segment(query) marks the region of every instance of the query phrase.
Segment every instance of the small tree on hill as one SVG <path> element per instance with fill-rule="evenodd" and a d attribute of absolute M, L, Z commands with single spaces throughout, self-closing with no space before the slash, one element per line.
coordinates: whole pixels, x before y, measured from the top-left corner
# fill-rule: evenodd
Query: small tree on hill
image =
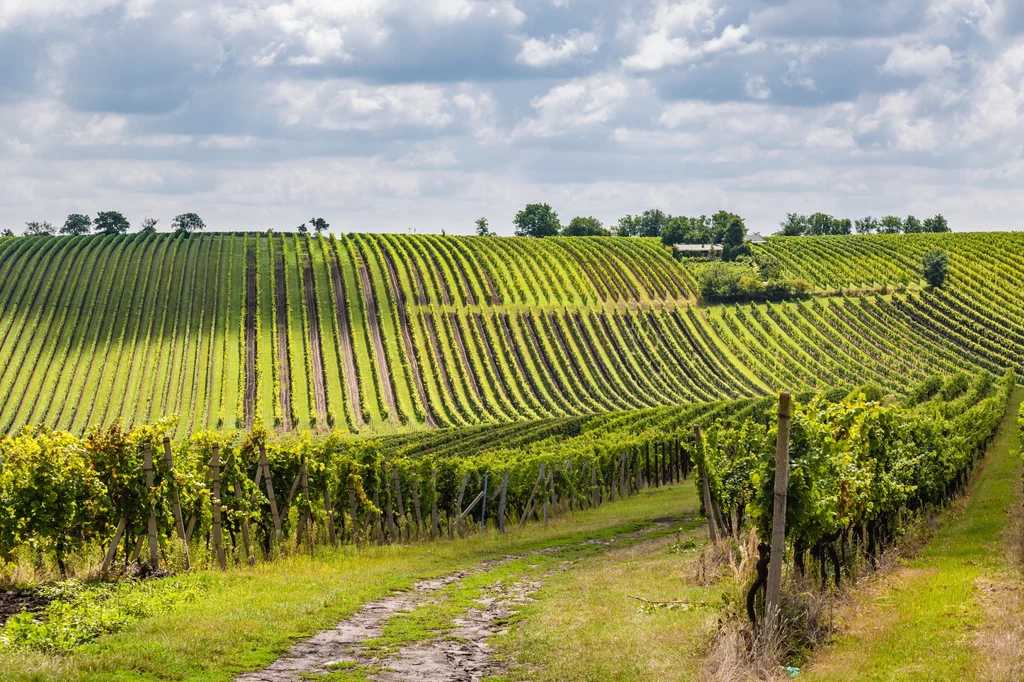
<path fill-rule="evenodd" d="M 306 223 L 303 223 L 296 227 L 297 232 L 303 234 L 308 234 L 308 229 Z"/>
<path fill-rule="evenodd" d="M 127 233 L 130 228 L 130 224 L 126 218 L 120 213 L 116 211 L 108 211 L 104 212 L 99 212 L 93 224 L 96 234 L 112 235 L 123 234 Z"/>
<path fill-rule="evenodd" d="M 923 222 L 924 231 L 932 233 L 943 233 L 951 231 L 947 221 L 940 213 L 934 217 L 925 219 Z"/>
<path fill-rule="evenodd" d="M 88 234 L 92 227 L 92 221 L 88 215 L 80 214 L 69 214 L 63 226 L 60 228 L 60 234 L 72 236 Z"/>
<path fill-rule="evenodd" d="M 611 234 L 609 230 L 605 228 L 599 220 L 593 217 L 582 217 L 578 216 L 573 218 L 567 226 L 562 230 L 562 236 L 575 236 L 579 237 L 588 236 L 608 236 Z"/>
<path fill-rule="evenodd" d="M 0 237 L 13 237 L 15 236 L 14 232 L 10 229 L 6 228 L 1 231 L 0 232 Z"/>
<path fill-rule="evenodd" d="M 25 236 L 52 236 L 56 234 L 57 230 L 53 225 L 46 221 L 34 221 L 26 223 Z"/>
<path fill-rule="evenodd" d="M 876 232 L 879 226 L 878 220 L 870 216 L 854 221 L 855 229 L 858 234 L 870 234 Z"/>
<path fill-rule="evenodd" d="M 322 218 L 314 218 L 310 220 L 310 224 L 316 232 L 318 234 L 320 234 L 328 229 L 329 225 L 326 220 Z"/>
<path fill-rule="evenodd" d="M 561 230 L 561 226 L 556 212 L 547 204 L 528 204 L 523 210 L 517 213 L 514 219 L 515 231 L 516 236 L 544 237 L 558 235 Z"/>
<path fill-rule="evenodd" d="M 726 229 L 722 241 L 722 258 L 725 262 L 734 260 L 739 256 L 749 253 L 749 249 L 744 243 L 746 232 L 742 219 L 738 218 L 734 218 L 730 223 Z"/>
<path fill-rule="evenodd" d="M 944 284 L 948 271 L 948 254 L 945 250 L 939 249 L 932 249 L 925 253 L 923 257 L 923 275 L 927 282 L 933 287 L 940 287 Z"/>
<path fill-rule="evenodd" d="M 157 219 L 149 218 L 145 218 L 142 222 L 142 226 L 140 232 L 142 234 L 151 234 L 156 232 L 156 226 L 160 220 Z"/>
<path fill-rule="evenodd" d="M 475 221 L 476 231 L 476 236 L 495 236 L 495 233 L 490 230 L 489 226 L 489 222 L 484 216 Z"/>
<path fill-rule="evenodd" d="M 924 227 L 920 220 L 911 215 L 903 222 L 903 231 L 908 234 L 925 232 Z"/>
<path fill-rule="evenodd" d="M 175 217 L 172 223 L 172 228 L 176 234 L 190 235 L 195 232 L 204 230 L 206 226 L 203 220 L 195 213 L 185 213 Z"/>
<path fill-rule="evenodd" d="M 890 215 L 882 218 L 879 222 L 878 229 L 878 233 L 883 234 L 896 234 L 903 231 L 903 222 L 899 217 Z"/>

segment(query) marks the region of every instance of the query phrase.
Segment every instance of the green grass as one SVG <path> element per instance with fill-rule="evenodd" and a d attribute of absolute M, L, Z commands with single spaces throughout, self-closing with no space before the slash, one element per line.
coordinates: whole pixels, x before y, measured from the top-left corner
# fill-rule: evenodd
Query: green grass
<path fill-rule="evenodd" d="M 364 604 L 397 589 L 407 589 L 418 580 L 446 574 L 507 554 L 620 534 L 642 527 L 649 519 L 695 513 L 697 505 L 693 484 L 650 490 L 622 501 L 552 522 L 549 528 L 533 525 L 505 536 L 487 534 L 462 540 L 355 550 L 350 547 L 324 551 L 316 557 L 292 556 L 273 562 L 226 572 L 200 571 L 197 578 L 204 587 L 200 599 L 175 606 L 162 615 L 133 622 L 117 634 L 104 635 L 70 655 L 59 656 L 23 650 L 0 652 L 0 667 L 7 680 L 80 680 L 94 682 L 113 680 L 186 680 L 227 681 L 243 671 L 260 669 L 287 651 L 293 642 L 337 623 Z"/>
<path fill-rule="evenodd" d="M 985 625 L 987 616 L 979 587 L 986 581 L 998 581 L 1006 568 L 1003 530 L 1007 525 L 1007 509 L 1021 502 L 1020 462 L 1016 453 L 1021 440 L 1015 417 L 1023 393 L 1019 388 L 1011 399 L 1007 415 L 987 455 L 965 507 L 951 510 L 923 552 L 859 595 L 845 632 L 812 662 L 805 678 L 809 680 L 906 680 L 990 680 L 983 664 L 990 663 L 974 644 L 976 636 Z"/>

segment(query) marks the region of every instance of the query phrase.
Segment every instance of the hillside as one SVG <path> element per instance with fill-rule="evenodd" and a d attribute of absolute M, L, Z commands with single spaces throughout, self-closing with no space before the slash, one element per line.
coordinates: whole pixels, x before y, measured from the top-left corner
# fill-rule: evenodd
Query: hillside
<path fill-rule="evenodd" d="M 180 240 L 171 235 L 0 239 L 0 392 L 8 397 L 0 408 L 0 432 L 39 422 L 78 432 L 119 417 L 136 424 L 178 413 L 180 435 L 205 427 L 224 430 L 252 425 L 257 418 L 283 431 L 313 428 L 379 432 L 545 418 L 763 395 L 777 388 L 817 388 L 873 381 L 896 390 L 937 371 L 1024 369 L 1024 235 L 1007 233 L 770 239 L 764 247 L 792 273 L 814 281 L 820 296 L 787 304 L 697 306 L 692 276 L 654 240 L 617 238 L 524 239 L 356 234 L 336 239 L 262 233 L 245 235 L 209 234 Z M 943 291 L 924 291 L 918 273 L 922 252 L 937 245 L 950 251 L 950 279 Z"/>

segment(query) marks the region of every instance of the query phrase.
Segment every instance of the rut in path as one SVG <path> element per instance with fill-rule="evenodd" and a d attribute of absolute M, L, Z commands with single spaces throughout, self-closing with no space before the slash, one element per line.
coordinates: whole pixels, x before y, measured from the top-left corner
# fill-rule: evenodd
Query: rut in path
<path fill-rule="evenodd" d="M 245 424 L 245 428 L 251 431 L 254 423 L 254 408 L 256 401 L 257 388 L 256 383 L 256 319 L 257 307 L 256 252 L 251 247 L 247 252 L 245 330 L 245 392 L 243 404 Z"/>
<path fill-rule="evenodd" d="M 501 671 L 503 664 L 490 656 L 487 640 L 500 632 L 506 619 L 539 588 L 550 571 L 538 579 L 522 579 L 508 584 L 496 583 L 485 589 L 483 597 L 475 601 L 475 605 L 453 620 L 456 629 L 434 638 L 404 646 L 395 653 L 378 659 L 365 645 L 368 641 L 381 636 L 388 619 L 435 600 L 439 591 L 468 577 L 518 559 L 554 553 L 582 545 L 596 545 L 601 552 L 626 539 L 635 539 L 680 519 L 661 519 L 652 527 L 606 540 L 587 540 L 566 545 L 540 549 L 483 562 L 472 568 L 417 583 L 410 591 L 394 593 L 366 605 L 332 629 L 323 631 L 306 641 L 295 645 L 289 653 L 263 670 L 238 676 L 237 682 L 295 682 L 316 673 L 325 673 L 330 664 L 345 663 L 381 668 L 370 678 L 382 682 L 476 682 Z"/>
<path fill-rule="evenodd" d="M 350 330 L 348 308 L 345 289 L 341 273 L 337 254 L 332 252 L 328 258 L 336 306 L 336 316 L 340 343 L 342 350 L 343 367 L 350 408 L 356 427 L 360 428 L 364 425 L 360 397 L 359 386 Z"/>
<path fill-rule="evenodd" d="M 308 240 L 303 240 L 302 266 L 303 270 L 303 286 L 308 319 L 308 336 L 312 368 L 312 381 L 318 428 L 324 430 L 329 427 L 323 363 L 320 339 L 320 321 L 316 298 L 314 273 L 311 264 Z"/>
<path fill-rule="evenodd" d="M 283 254 L 274 253 L 276 321 L 277 353 L 280 393 L 279 397 L 281 410 L 282 428 L 287 431 L 292 430 L 291 407 L 291 394 L 290 361 L 288 350 L 287 315 L 287 293 L 285 279 L 285 264 Z"/>

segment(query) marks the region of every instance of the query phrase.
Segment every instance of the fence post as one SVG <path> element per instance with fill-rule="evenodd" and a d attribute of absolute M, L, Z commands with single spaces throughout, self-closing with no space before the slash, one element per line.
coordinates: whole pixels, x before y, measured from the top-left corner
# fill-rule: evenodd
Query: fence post
<path fill-rule="evenodd" d="M 702 493 L 706 516 L 708 521 L 709 536 L 713 544 L 717 543 L 718 537 L 710 491 L 704 459 L 700 425 L 695 423 L 694 428 L 699 475 L 701 480 Z"/>
<path fill-rule="evenodd" d="M 484 531 L 486 516 L 487 489 L 489 473 L 485 473 L 481 505 L 480 535 L 482 535 Z"/>
<path fill-rule="evenodd" d="M 504 477 L 500 497 L 498 517 L 499 531 L 500 535 L 505 533 L 505 514 L 507 487 L 509 474 L 506 470 Z"/>
<path fill-rule="evenodd" d="M 283 534 L 282 525 L 277 504 L 268 460 L 265 448 L 265 444 L 261 442 L 259 445 L 260 459 L 260 465 L 264 473 L 264 481 L 273 519 L 274 527 L 274 535 L 272 544 L 280 542 Z"/>
<path fill-rule="evenodd" d="M 439 525 L 439 517 L 437 507 L 436 469 L 432 469 L 431 474 L 431 486 L 432 490 L 431 503 L 431 528 L 430 537 L 432 540 L 440 536 Z"/>
<path fill-rule="evenodd" d="M 414 469 L 411 473 L 410 477 L 412 488 L 415 514 L 417 531 L 416 536 L 418 541 L 421 538 L 423 530 L 423 523 L 421 511 L 421 504 L 420 495 L 418 487 L 418 477 Z"/>
<path fill-rule="evenodd" d="M 771 621 L 778 617 L 785 543 L 785 528 L 789 474 L 789 453 L 791 402 L 790 393 L 782 392 L 779 397 L 774 494 L 771 549 L 766 596 L 765 621 Z"/>
<path fill-rule="evenodd" d="M 212 507 L 212 532 L 214 544 L 221 570 L 226 570 L 226 558 L 223 546 L 220 477 L 219 446 L 215 444 L 212 449 L 212 457 L 210 463 L 210 467 L 212 479 L 211 501 Z"/>
<path fill-rule="evenodd" d="M 150 553 L 150 567 L 155 570 L 159 564 L 159 547 L 157 537 L 157 527 L 154 502 L 150 498 L 146 503 L 149 508 L 148 521 L 148 538 Z M 147 496 L 152 498 L 154 483 L 154 469 L 151 443 L 147 441 L 143 445 L 143 466 Z"/>
<path fill-rule="evenodd" d="M 357 515 L 358 513 L 358 502 L 354 486 L 350 481 L 348 488 L 350 515 L 350 521 L 352 541 L 354 545 L 358 547 L 360 545 L 359 526 Z"/>
<path fill-rule="evenodd" d="M 162 441 L 164 453 L 164 464 L 167 469 L 172 497 L 172 506 L 175 522 L 176 531 L 184 547 L 185 556 L 184 557 L 186 570 L 190 570 L 190 554 L 184 526 L 183 515 L 180 503 L 180 497 L 177 482 L 173 476 L 173 456 L 170 438 L 165 436 Z"/>
<path fill-rule="evenodd" d="M 398 466 L 394 464 L 392 471 L 396 493 L 397 502 L 399 517 L 399 535 L 406 541 L 410 541 L 409 525 L 405 515 L 405 510 L 401 486 L 401 479 Z"/>
<path fill-rule="evenodd" d="M 255 566 L 255 556 L 250 543 L 250 530 L 248 517 L 243 515 L 241 523 L 241 528 L 244 546 L 248 562 L 250 566 Z M 244 505 L 245 501 L 242 488 L 240 482 L 236 480 L 234 483 L 234 493 L 239 502 Z"/>

